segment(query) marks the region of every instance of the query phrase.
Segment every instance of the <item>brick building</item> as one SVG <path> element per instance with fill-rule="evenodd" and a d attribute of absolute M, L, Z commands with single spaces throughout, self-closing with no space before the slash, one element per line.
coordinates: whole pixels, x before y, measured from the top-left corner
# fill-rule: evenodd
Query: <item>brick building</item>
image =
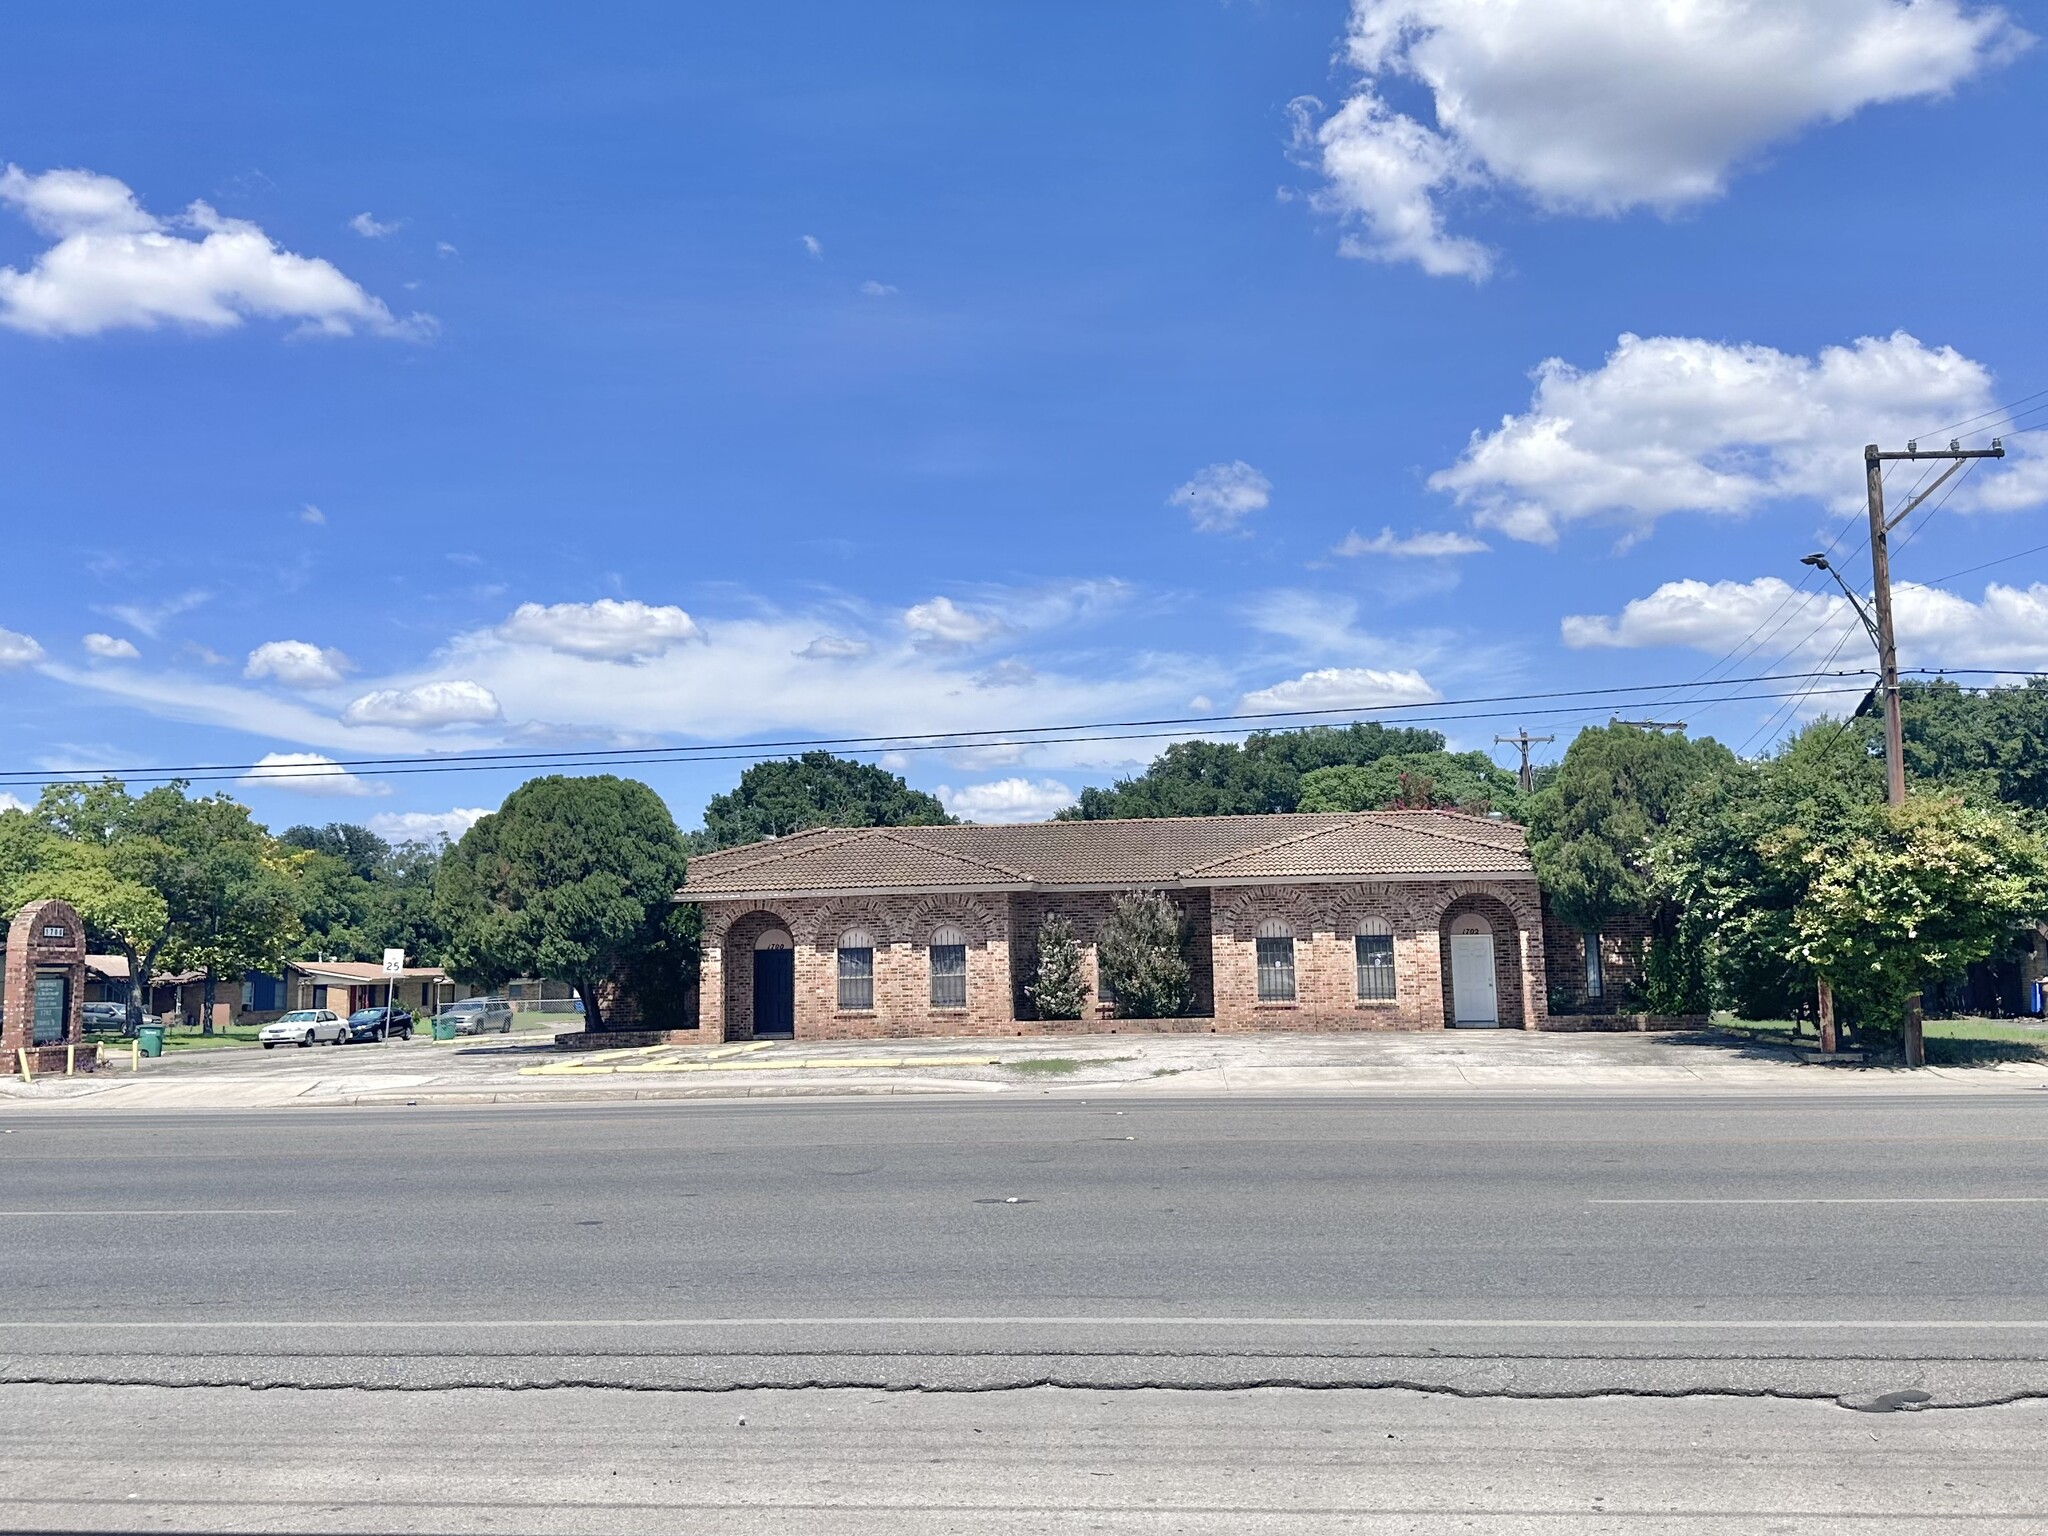
<path fill-rule="evenodd" d="M 1439 810 L 982 825 L 817 830 L 692 858 L 682 899 L 700 904 L 704 922 L 699 1024 L 710 1039 L 821 1038 L 1040 1033 L 1121 1029 L 1189 1031 L 1431 1029 L 1460 1026 L 1576 1028 L 1579 1021 L 1549 1016 L 1544 913 L 1522 827 Z M 1121 1021 L 1101 991 L 1094 946 L 1116 895 L 1139 890 L 1163 891 L 1187 918 L 1197 1003 L 1192 1017 Z M 1092 991 L 1081 1021 L 1039 1020 L 1028 995 L 1041 919 L 1064 914 L 1084 947 Z"/>

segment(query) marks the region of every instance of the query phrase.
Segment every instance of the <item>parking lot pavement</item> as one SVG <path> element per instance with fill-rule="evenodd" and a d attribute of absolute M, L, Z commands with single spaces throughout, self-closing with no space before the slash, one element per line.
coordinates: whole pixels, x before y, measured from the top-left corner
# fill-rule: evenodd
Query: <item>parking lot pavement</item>
<path fill-rule="evenodd" d="M 523 1103 L 835 1094 L 1232 1095 L 1415 1092 L 1855 1092 L 1873 1089 L 1954 1093 L 2048 1087 L 2048 1067 L 2012 1062 L 1905 1072 L 1881 1067 L 1820 1066 L 1798 1053 L 1713 1032 L 1678 1035 L 1526 1034 L 1517 1030 L 1317 1035 L 1114 1034 L 856 1042 L 779 1041 L 587 1051 L 557 1048 L 547 1033 L 256 1051 L 189 1052 L 79 1077 L 0 1082 L 0 1102 L 14 1108 L 90 1105 L 96 1108 L 218 1108 L 299 1105 Z"/>

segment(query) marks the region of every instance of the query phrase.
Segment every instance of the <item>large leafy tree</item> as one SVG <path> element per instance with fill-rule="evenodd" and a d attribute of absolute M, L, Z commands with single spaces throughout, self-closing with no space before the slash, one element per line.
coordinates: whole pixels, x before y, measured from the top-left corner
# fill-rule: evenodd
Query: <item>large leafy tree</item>
<path fill-rule="evenodd" d="M 447 934 L 446 961 L 453 975 L 471 984 L 495 987 L 520 974 L 566 981 L 582 997 L 590 1028 L 604 1027 L 602 983 L 630 983 L 635 973 L 690 945 L 672 909 L 673 894 L 685 876 L 685 845 L 665 804 L 646 784 L 607 775 L 583 777 L 550 776 L 529 781 L 509 795 L 499 811 L 480 820 L 442 858 L 437 881 L 437 912 Z"/>
<path fill-rule="evenodd" d="M 1797 914 L 1806 900 L 1814 867 L 1790 854 L 1799 846 L 1840 847 L 1851 835 L 1849 828 L 1884 800 L 1884 771 L 1865 736 L 1840 722 L 1825 719 L 1807 727 L 1773 756 L 1696 780 L 1657 839 L 1652 861 L 1652 883 L 1688 949 L 1700 955 L 1716 998 L 1748 1018 L 1787 1017 L 1800 1011 L 1813 999 L 1815 971 L 1797 952 Z"/>
<path fill-rule="evenodd" d="M 714 850 L 818 827 L 858 827 L 950 824 L 953 820 L 934 796 L 910 788 L 904 779 L 881 768 L 817 750 L 795 758 L 760 763 L 744 771 L 735 790 L 712 798 L 705 811 L 703 845 Z"/>
<path fill-rule="evenodd" d="M 1062 819 L 1082 820 L 1287 812 L 1298 809 L 1303 777 L 1320 769 L 1374 763 L 1390 755 L 1442 752 L 1445 740 L 1434 731 L 1369 723 L 1250 734 L 1242 744 L 1199 740 L 1169 745 L 1143 774 L 1116 782 L 1110 789 L 1084 789 L 1076 806 L 1061 813 Z"/>
<path fill-rule="evenodd" d="M 1792 955 L 1828 982 L 1862 1029 L 1888 1029 L 1908 998 L 1930 979 L 1955 976 L 2007 946 L 2020 919 L 2039 915 L 2048 885 L 2048 852 L 2034 833 L 2003 808 L 1971 806 L 1954 796 L 1917 795 L 1901 806 L 1871 806 L 1848 820 L 1834 838 L 1817 838 L 1791 827 L 1770 836 L 1762 847 L 1766 862 L 1791 866 L 1804 881 L 1803 898 L 1794 910 Z"/>
<path fill-rule="evenodd" d="M 116 779 L 48 787 L 33 815 L 65 847 L 54 853 L 51 895 L 65 895 L 70 882 L 88 927 L 119 946 L 129 963 L 132 1006 L 144 1004 L 147 979 L 162 965 L 204 971 L 209 1021 L 215 981 L 258 969 L 275 970 L 300 937 L 299 902 L 290 855 L 239 804 L 223 794 L 190 799 L 182 782 L 166 783 L 135 797 Z"/>
<path fill-rule="evenodd" d="M 1695 785 L 1736 770 L 1735 755 L 1709 737 L 1697 740 L 1617 723 L 1580 731 L 1552 776 L 1528 803 L 1531 852 L 1537 873 L 1558 914 L 1589 933 L 1617 916 L 1651 912 L 1656 899 L 1651 866 L 1651 847 Z"/>
<path fill-rule="evenodd" d="M 2019 686 L 1978 691 L 1966 690 L 1947 680 L 1906 683 L 1901 691 L 1907 770 L 1914 781 L 1931 782 L 1982 801 L 1997 800 L 2038 812 L 2048 812 L 2048 679 L 2036 679 Z M 1875 738 L 1875 721 L 1857 724 L 1858 731 Z"/>
<path fill-rule="evenodd" d="M 294 826 L 281 833 L 278 841 L 297 852 L 296 865 L 305 935 L 300 953 L 371 960 L 390 947 L 402 948 L 414 963 L 439 963 L 443 937 L 434 913 L 434 884 L 443 845 L 414 842 L 393 844 L 358 824 L 335 823 L 324 826 Z"/>
<path fill-rule="evenodd" d="M 1498 812 L 1519 820 L 1522 799 L 1517 778 L 1480 751 L 1390 754 L 1368 764 L 1335 766 L 1313 770 L 1301 778 L 1297 809 L 1306 812 L 1357 812 L 1396 808 L 1449 808 Z"/>

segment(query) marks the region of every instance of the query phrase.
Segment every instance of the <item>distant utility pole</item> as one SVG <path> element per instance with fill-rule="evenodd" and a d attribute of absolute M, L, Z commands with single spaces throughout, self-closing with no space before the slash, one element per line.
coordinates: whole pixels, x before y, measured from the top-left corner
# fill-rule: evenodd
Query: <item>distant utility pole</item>
<path fill-rule="evenodd" d="M 1530 756 L 1530 747 L 1534 744 L 1555 742 L 1555 736 L 1530 736 L 1524 727 L 1518 727 L 1518 734 L 1514 736 L 1496 736 L 1495 743 L 1515 745 L 1519 748 L 1520 756 L 1519 782 L 1522 794 L 1533 794 L 1533 772 Z"/>
<path fill-rule="evenodd" d="M 1888 803 L 1897 807 L 1906 801 L 1902 716 L 1896 653 L 1888 547 L 1888 534 L 1972 459 L 2004 458 L 2002 440 L 1994 438 L 1989 449 L 1963 450 L 1955 439 L 1945 449 L 1921 450 L 1916 442 L 1909 442 L 1904 451 L 1883 451 L 1873 443 L 1864 449 L 1873 576 L 1874 635 L 1880 662 L 1879 690 L 1884 706 Z M 1948 468 L 1888 519 L 1884 499 L 1884 463 L 1896 460 L 1948 460 Z M 1904 1064 L 1909 1067 L 1924 1066 L 1924 1043 L 1921 999 L 1917 991 L 1907 1001 L 1903 1033 Z"/>

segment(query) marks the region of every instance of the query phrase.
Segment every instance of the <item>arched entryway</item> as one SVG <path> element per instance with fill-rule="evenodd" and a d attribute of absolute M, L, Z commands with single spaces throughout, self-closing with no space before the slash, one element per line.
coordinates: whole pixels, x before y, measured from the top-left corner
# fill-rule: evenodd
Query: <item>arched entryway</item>
<path fill-rule="evenodd" d="M 753 1037 L 758 1038 L 789 1038 L 794 1036 L 794 947 L 791 935 L 782 928 L 770 928 L 755 940 L 753 955 Z"/>
<path fill-rule="evenodd" d="M 1447 931 L 1450 959 L 1451 1021 L 1454 1027 L 1498 1027 L 1500 1020 L 1495 937 L 1491 924 L 1480 914 L 1467 912 L 1453 919 Z"/>
<path fill-rule="evenodd" d="M 790 1037 L 794 1023 L 794 951 L 790 922 L 785 916 L 768 910 L 753 910 L 735 919 L 726 929 L 721 949 L 722 1015 L 726 1039 Z"/>
<path fill-rule="evenodd" d="M 1489 895 L 1469 894 L 1453 902 L 1442 915 L 1440 930 L 1440 959 L 1444 988 L 1444 1021 L 1447 1026 L 1465 1028 L 1527 1027 L 1522 980 L 1521 930 L 1513 911 L 1503 902 Z"/>

